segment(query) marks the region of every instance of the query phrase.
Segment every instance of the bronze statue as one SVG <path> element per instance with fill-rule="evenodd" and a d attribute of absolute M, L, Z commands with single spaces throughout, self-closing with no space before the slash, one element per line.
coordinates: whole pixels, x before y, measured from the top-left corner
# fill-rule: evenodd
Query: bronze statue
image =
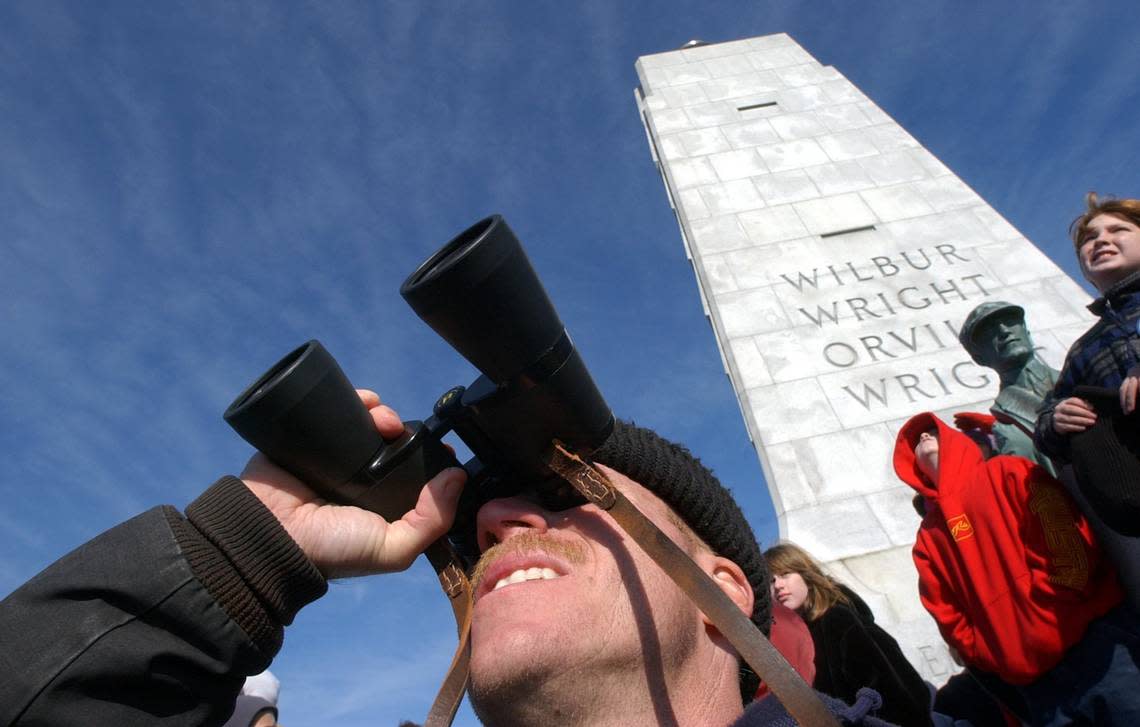
<path fill-rule="evenodd" d="M 993 369 L 1000 377 L 999 393 L 989 410 L 999 422 L 993 428 L 996 453 L 1022 456 L 1039 463 L 1055 474 L 1052 462 L 1034 448 L 1033 435 L 1038 410 L 1045 396 L 1053 389 L 1059 372 L 1046 364 L 1037 354 L 1026 326 L 1023 307 L 1002 301 L 987 301 L 974 308 L 968 315 L 959 334 L 959 340 L 976 364 Z"/>

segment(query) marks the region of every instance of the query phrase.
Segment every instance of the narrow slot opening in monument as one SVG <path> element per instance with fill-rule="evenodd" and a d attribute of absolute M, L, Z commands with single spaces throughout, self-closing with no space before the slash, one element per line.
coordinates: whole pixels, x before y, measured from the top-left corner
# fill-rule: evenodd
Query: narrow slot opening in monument
<path fill-rule="evenodd" d="M 774 101 L 766 102 L 738 107 L 738 111 L 745 111 L 764 108 L 773 107 L 778 105 L 778 102 Z"/>
<path fill-rule="evenodd" d="M 822 238 L 828 238 L 842 235 L 875 230 L 875 225 L 867 225 L 865 226 L 855 227 L 831 232 L 823 233 L 819 236 Z"/>

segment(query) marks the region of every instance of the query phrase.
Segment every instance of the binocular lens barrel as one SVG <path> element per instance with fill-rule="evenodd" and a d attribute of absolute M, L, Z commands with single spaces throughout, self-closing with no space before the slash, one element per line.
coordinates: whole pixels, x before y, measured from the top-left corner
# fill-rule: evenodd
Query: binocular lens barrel
<path fill-rule="evenodd" d="M 520 374 L 554 347 L 564 332 L 564 327 L 517 238 L 500 215 L 494 215 L 478 222 L 454 238 L 418 268 L 401 286 L 400 292 L 419 317 L 491 380 L 501 384 Z"/>
<path fill-rule="evenodd" d="M 224 413 L 224 418 L 245 440 L 291 473 L 323 494 L 336 491 L 371 462 L 384 444 L 367 410 L 335 360 L 318 341 L 312 340 L 287 355 L 241 394 Z"/>

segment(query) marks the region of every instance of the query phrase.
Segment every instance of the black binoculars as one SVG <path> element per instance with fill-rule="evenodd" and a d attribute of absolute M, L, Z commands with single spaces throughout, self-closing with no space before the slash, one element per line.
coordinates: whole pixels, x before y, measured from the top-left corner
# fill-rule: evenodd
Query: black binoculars
<path fill-rule="evenodd" d="M 317 340 L 309 341 L 283 358 L 240 395 L 225 411 L 224 419 L 250 444 L 330 501 L 361 506 L 393 521 L 415 506 L 421 487 L 440 470 L 460 464 L 441 438 L 453 431 L 475 456 L 463 465 L 469 477 L 449 539 L 469 563 L 478 555 L 474 529 L 475 511 L 486 500 L 534 491 L 548 509 L 559 510 L 585 502 L 579 494 L 545 466 L 545 457 L 554 439 L 587 456 L 608 438 L 614 418 L 580 357 L 519 242 L 499 214 L 480 221 L 452 239 L 405 280 L 399 291 L 418 316 L 482 373 L 469 387 L 455 387 L 440 396 L 427 420 L 406 422 L 403 436 L 385 442 L 338 364 Z"/>

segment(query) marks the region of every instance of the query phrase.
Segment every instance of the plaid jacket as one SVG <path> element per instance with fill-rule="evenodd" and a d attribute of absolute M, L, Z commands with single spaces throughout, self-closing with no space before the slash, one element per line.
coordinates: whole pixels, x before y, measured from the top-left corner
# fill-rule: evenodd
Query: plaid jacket
<path fill-rule="evenodd" d="M 1089 305 L 1089 310 L 1101 318 L 1073 344 L 1069 351 L 1055 388 L 1044 401 L 1038 413 L 1035 434 L 1035 442 L 1038 449 L 1052 458 L 1068 462 L 1068 438 L 1055 432 L 1053 428 L 1053 415 L 1056 404 L 1072 395 L 1077 386 L 1084 385 L 1119 388 L 1129 370 L 1140 363 L 1140 272 L 1136 272 L 1108 289 L 1103 296 Z"/>

